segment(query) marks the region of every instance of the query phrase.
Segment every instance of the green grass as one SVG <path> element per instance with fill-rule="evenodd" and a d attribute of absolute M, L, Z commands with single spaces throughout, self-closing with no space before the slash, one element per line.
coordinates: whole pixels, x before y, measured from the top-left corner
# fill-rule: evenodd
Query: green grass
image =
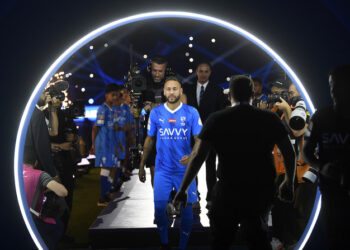
<path fill-rule="evenodd" d="M 75 185 L 73 197 L 73 205 L 67 231 L 67 235 L 68 235 L 74 238 L 76 244 L 82 244 L 84 245 L 89 243 L 88 234 L 88 230 L 99 214 L 100 214 L 104 207 L 97 207 L 97 202 L 99 198 L 100 193 L 99 176 L 100 169 L 94 168 L 89 170 L 89 173 L 86 174 L 75 180 Z"/>

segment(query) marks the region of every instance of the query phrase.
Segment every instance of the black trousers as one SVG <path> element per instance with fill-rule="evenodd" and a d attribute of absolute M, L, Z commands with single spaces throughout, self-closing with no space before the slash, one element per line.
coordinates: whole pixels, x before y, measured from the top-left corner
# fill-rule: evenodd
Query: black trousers
<path fill-rule="evenodd" d="M 325 218 L 327 230 L 327 234 L 331 250 L 332 249 L 350 249 L 350 240 L 349 242 L 350 232 L 349 228 L 350 226 L 350 196 L 347 190 L 339 186 L 338 184 L 328 180 L 321 176 L 320 177 L 320 188 L 322 195 L 322 203 L 321 216 Z"/>
<path fill-rule="evenodd" d="M 206 160 L 206 176 L 207 190 L 208 190 L 206 198 L 207 201 L 211 201 L 212 199 L 212 194 L 211 196 L 215 183 L 216 185 L 217 180 L 216 169 L 216 153 L 214 150 L 210 150 L 210 151 Z"/>
<path fill-rule="evenodd" d="M 234 239 L 239 228 L 237 224 L 241 225 L 240 230 L 245 237 L 247 246 L 251 249 L 257 249 L 262 250 L 271 248 L 270 242 L 267 231 L 268 227 L 264 219 L 270 208 L 272 203 L 274 193 L 274 189 L 268 190 L 264 193 L 260 192 L 253 196 L 243 191 L 245 189 L 240 189 L 240 193 L 235 192 L 224 187 L 218 182 L 213 189 L 212 206 L 208 215 L 210 220 L 211 240 L 211 249 L 229 249 Z"/>

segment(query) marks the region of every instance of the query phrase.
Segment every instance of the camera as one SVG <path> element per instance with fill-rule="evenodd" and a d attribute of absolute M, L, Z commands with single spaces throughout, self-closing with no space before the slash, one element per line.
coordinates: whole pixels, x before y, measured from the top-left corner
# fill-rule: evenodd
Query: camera
<path fill-rule="evenodd" d="M 48 92 L 51 98 L 55 98 L 61 101 L 64 101 L 65 97 L 65 94 L 62 92 L 65 91 L 69 88 L 69 83 L 66 81 L 60 80 L 58 81 L 57 81 L 52 85 L 45 90 L 45 92 Z"/>
<path fill-rule="evenodd" d="M 126 82 L 127 85 L 129 90 L 131 90 L 132 93 L 136 94 L 140 94 L 147 89 L 147 82 L 146 78 L 142 75 L 141 70 L 138 64 L 135 64 L 130 67 L 130 75 L 131 79 Z"/>
<path fill-rule="evenodd" d="M 282 92 L 280 93 L 282 94 L 271 94 L 267 95 L 267 103 L 269 104 L 273 104 L 277 102 L 281 102 L 280 98 L 282 98 L 287 101 L 288 99 L 288 91 L 284 91 Z"/>
<path fill-rule="evenodd" d="M 306 111 L 306 105 L 303 99 L 299 96 L 295 97 L 293 97 L 290 102 L 293 107 L 294 105 L 294 108 L 291 114 L 289 125 L 294 130 L 300 130 L 304 128 L 305 126 L 307 116 Z"/>

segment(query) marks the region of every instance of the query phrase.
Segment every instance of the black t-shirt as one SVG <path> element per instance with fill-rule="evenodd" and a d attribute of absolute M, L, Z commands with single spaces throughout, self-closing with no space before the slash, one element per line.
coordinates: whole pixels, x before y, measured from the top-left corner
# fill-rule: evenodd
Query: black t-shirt
<path fill-rule="evenodd" d="M 73 118 L 69 116 L 66 112 L 60 109 L 57 110 L 58 124 L 58 132 L 57 136 L 50 136 L 50 142 L 57 143 L 62 143 L 66 142 L 65 133 L 72 133 L 77 134 L 77 130 L 76 125 L 74 122 Z M 45 116 L 48 120 L 49 118 L 49 113 L 46 109 L 45 112 Z"/>
<path fill-rule="evenodd" d="M 208 143 L 214 148 L 217 153 L 219 158 L 218 175 L 220 182 L 237 191 L 250 189 L 253 193 L 258 188 L 266 186 L 273 186 L 275 175 L 275 170 L 272 153 L 274 145 L 288 134 L 280 119 L 276 114 L 269 111 L 262 110 L 249 105 L 236 105 L 236 106 L 214 113 L 209 117 L 199 136 L 202 140 Z"/>
<path fill-rule="evenodd" d="M 311 133 L 309 140 L 318 144 L 318 153 L 320 161 L 324 164 L 330 162 L 339 162 L 344 163 L 349 166 L 350 160 L 349 161 L 350 151 L 350 121 L 345 119 L 338 115 L 332 107 L 328 107 L 319 110 L 315 112 L 311 119 L 310 126 Z"/>

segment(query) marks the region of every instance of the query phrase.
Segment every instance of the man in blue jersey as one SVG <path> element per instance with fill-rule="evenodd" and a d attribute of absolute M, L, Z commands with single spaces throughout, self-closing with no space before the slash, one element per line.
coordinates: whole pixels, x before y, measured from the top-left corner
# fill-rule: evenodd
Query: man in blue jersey
<path fill-rule="evenodd" d="M 170 194 L 173 189 L 178 190 L 187 167 L 188 157 L 192 151 L 191 146 L 191 134 L 196 139 L 202 128 L 202 124 L 197 110 L 190 106 L 183 104 L 180 99 L 183 91 L 180 81 L 175 77 L 168 77 L 165 82 L 164 89 L 164 95 L 166 98 L 166 103 L 152 109 L 148 123 L 147 136 L 144 145 L 144 150 L 140 165 L 139 174 L 139 178 L 141 182 L 145 182 L 146 178 L 144 166 L 154 143 L 156 135 L 156 147 L 157 153 L 155 165 L 154 188 L 155 218 L 156 222 L 161 238 L 162 248 L 166 249 L 169 248 L 168 241 L 168 219 L 166 213 L 166 209 Z M 195 180 L 190 185 L 188 192 L 188 206 L 181 209 L 180 244 L 180 250 L 185 248 L 192 228 L 193 218 L 192 203 L 197 202 L 197 192 Z"/>
<path fill-rule="evenodd" d="M 112 107 L 113 103 L 118 97 L 118 86 L 115 84 L 110 84 L 106 86 L 105 95 L 105 102 L 99 107 L 95 124 L 92 130 L 92 146 L 91 153 L 95 153 L 96 158 L 95 161 L 95 167 L 101 167 L 100 177 L 100 181 L 101 189 L 100 198 L 97 205 L 100 206 L 107 206 L 109 199 L 108 194 L 110 190 L 112 185 L 113 179 L 110 175 L 111 172 L 111 168 L 115 166 L 116 160 L 116 153 L 117 151 L 115 145 L 115 130 L 117 126 L 114 121 L 114 112 Z"/>

